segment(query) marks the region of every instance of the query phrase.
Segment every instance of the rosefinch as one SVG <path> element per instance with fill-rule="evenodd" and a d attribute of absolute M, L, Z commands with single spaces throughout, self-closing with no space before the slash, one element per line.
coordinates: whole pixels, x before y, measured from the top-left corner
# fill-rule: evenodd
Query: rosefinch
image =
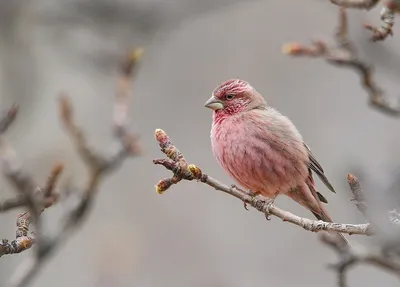
<path fill-rule="evenodd" d="M 270 199 L 271 203 L 279 194 L 285 194 L 312 212 L 318 220 L 333 222 L 322 203 L 327 203 L 325 197 L 316 190 L 312 172 L 315 172 L 328 189 L 335 192 L 325 174 L 323 169 L 304 142 L 301 135 L 292 122 L 273 108 L 268 106 L 264 99 L 248 82 L 238 79 L 232 79 L 223 83 L 215 89 L 211 98 L 205 103 L 206 107 L 214 110 L 211 134 L 211 140 L 213 152 L 216 158 L 225 171 L 243 187 L 250 190 L 254 195 L 260 194 Z M 338 234 L 347 244 L 348 242 L 342 234 Z"/>

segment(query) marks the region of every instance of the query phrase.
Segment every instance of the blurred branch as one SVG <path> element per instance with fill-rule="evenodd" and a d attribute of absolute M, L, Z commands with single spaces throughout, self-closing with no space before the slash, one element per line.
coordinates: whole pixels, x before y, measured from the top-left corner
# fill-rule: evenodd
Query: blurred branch
<path fill-rule="evenodd" d="M 356 206 L 359 211 L 366 217 L 367 207 L 361 186 L 359 181 L 358 178 L 351 174 L 350 175 L 349 173 L 347 178 L 350 188 L 350 189 L 353 195 L 353 198 L 349 200 L 352 201 Z"/>
<path fill-rule="evenodd" d="M 118 149 L 110 154 L 102 155 L 89 146 L 82 130 L 74 121 L 72 106 L 68 98 L 64 93 L 60 98 L 60 112 L 62 121 L 79 154 L 89 170 L 89 178 L 81 193 L 82 197 L 79 203 L 68 211 L 63 218 L 55 235 L 44 237 L 41 233 L 39 216 L 44 209 L 50 206 L 57 200 L 56 189 L 56 184 L 63 168 L 63 165 L 55 165 L 47 182 L 43 188 L 38 188 L 30 176 L 16 159 L 15 153 L 3 138 L 0 142 L 0 148 L 4 171 L 9 180 L 23 197 L 9 200 L 4 203 L 4 210 L 23 205 L 30 211 L 19 216 L 17 222 L 17 232 L 16 239 L 10 243 L 6 240 L 0 241 L 0 255 L 18 253 L 30 248 L 33 244 L 37 245 L 35 256 L 24 262 L 15 272 L 8 285 L 15 287 L 26 286 L 37 273 L 56 248 L 81 226 L 91 208 L 97 192 L 100 180 L 108 173 L 115 171 L 127 157 L 138 155 L 139 148 L 136 136 L 129 133 L 127 128 L 129 107 L 131 93 L 130 86 L 131 78 L 137 66 L 138 61 L 143 51 L 138 48 L 125 60 L 121 67 L 115 99 L 115 103 L 113 129 L 116 140 L 119 145 Z M 6 119 L 0 122 L 0 131 L 6 130 L 8 126 Z M 28 235 L 30 222 L 35 224 L 36 232 Z"/>
<path fill-rule="evenodd" d="M 17 217 L 16 228 L 16 239 L 10 242 L 6 239 L 0 240 L 0 257 L 9 254 L 19 253 L 28 249 L 36 242 L 36 232 L 32 232 L 29 234 L 30 225 L 32 221 L 32 217 L 30 213 L 24 212 Z M 38 187 L 34 188 L 31 192 L 35 200 L 42 199 L 42 205 L 39 210 L 39 214 L 43 212 L 47 208 L 53 205 L 58 199 L 58 194 L 54 192 L 54 186 L 62 169 L 62 165 L 56 165 L 51 172 L 48 183 L 51 182 L 53 186 L 46 185 L 45 190 Z M 30 204 L 23 195 L 12 200 L 5 201 L 4 203 L 10 202 L 15 204 L 18 203 L 18 206 L 12 206 L 15 207 L 20 207 Z M 36 220 L 41 220 L 38 216 Z M 21 173 L 20 169 L 17 173 Z"/>
<path fill-rule="evenodd" d="M 5 212 L 15 208 L 21 207 L 25 205 L 24 197 L 22 196 L 17 196 L 19 197 L 9 198 L 11 199 L 6 199 L 0 202 L 0 212 Z"/>
<path fill-rule="evenodd" d="M 295 43 L 284 45 L 283 50 L 284 53 L 294 56 L 298 56 L 317 57 L 325 59 L 328 63 L 355 69 L 360 75 L 362 85 L 369 95 L 370 104 L 374 107 L 387 114 L 398 116 L 400 115 L 400 101 L 393 102 L 388 100 L 383 90 L 375 83 L 372 67 L 359 58 L 353 43 L 350 40 L 348 36 L 348 26 L 347 17 L 345 9 L 341 8 L 340 11 L 339 25 L 335 37 L 337 44 L 336 46 L 329 46 L 322 41 L 315 41 L 312 46 L 308 47 Z"/>
<path fill-rule="evenodd" d="M 339 287 L 347 287 L 346 274 L 349 268 L 357 264 L 364 263 L 370 264 L 386 270 L 396 275 L 400 278 L 400 258 L 394 253 L 383 245 L 368 248 L 359 246 L 356 248 L 343 244 L 343 242 L 335 237 L 330 237 L 325 234 L 322 234 L 321 239 L 322 242 L 333 249 L 339 255 L 339 259 L 337 263 L 330 265 L 338 274 Z M 356 206 L 359 211 L 367 218 L 367 210 L 368 210 L 363 193 L 363 190 L 358 179 L 354 175 L 348 174 L 348 181 L 353 197 L 351 200 Z M 394 210 L 388 212 L 388 218 L 394 227 L 400 227 L 400 215 Z M 373 230 L 377 231 L 376 225 Z"/>
<path fill-rule="evenodd" d="M 389 35 L 393 37 L 393 33 L 392 29 L 394 25 L 395 21 L 394 20 L 396 11 L 399 11 L 400 6 L 398 5 L 400 4 L 398 0 L 388 0 L 384 2 L 384 6 L 381 11 L 381 25 L 378 27 L 368 24 L 364 24 L 365 28 L 373 32 L 372 33 L 371 40 L 375 42 L 385 40 Z M 333 3 L 343 8 L 347 8 L 364 9 L 369 10 L 373 8 L 378 4 L 379 0 L 329 0 Z"/>
<path fill-rule="evenodd" d="M 29 211 L 18 216 L 17 225 L 16 239 L 9 243 L 9 241 L 5 239 L 0 241 L 0 256 L 7 254 L 18 253 L 30 248 L 36 239 L 35 234 L 29 235 L 28 236 L 29 226 L 32 220 L 36 226 L 37 233 L 40 234 L 41 226 L 39 218 L 41 211 L 41 207 L 38 199 L 40 193 L 35 192 L 37 186 L 29 175 L 22 170 L 22 166 L 17 158 L 14 150 L 7 142 L 3 136 L 15 119 L 18 111 L 18 107 L 14 105 L 9 110 L 5 116 L 0 121 L 0 159 L 6 177 L 15 188 L 18 193 L 18 197 L 14 199 L 9 200 L 4 203 L 5 209 L 22 205 L 25 205 Z"/>
<path fill-rule="evenodd" d="M 372 33 L 371 40 L 375 42 L 378 41 L 382 41 L 386 39 L 389 35 L 393 37 L 393 31 L 392 29 L 395 23 L 395 7 L 392 7 L 393 5 L 389 6 L 384 6 L 381 11 L 381 25 L 378 27 L 368 24 L 363 25 L 369 30 L 373 32 Z M 390 2 L 394 2 L 396 1 L 392 1 Z"/>
<path fill-rule="evenodd" d="M 369 224 L 343 224 L 318 221 L 300 217 L 289 212 L 281 209 L 275 206 L 267 199 L 259 195 L 253 196 L 235 186 L 230 187 L 209 176 L 196 166 L 188 164 L 183 155 L 172 143 L 170 139 L 164 131 L 158 129 L 155 133 L 155 137 L 161 148 L 161 150 L 170 159 L 154 159 L 154 164 L 162 165 L 169 170 L 173 172 L 173 176 L 170 178 L 162 179 L 156 186 L 157 192 L 161 194 L 173 185 L 178 183 L 182 180 L 191 180 L 195 179 L 200 182 L 204 183 L 218 190 L 233 196 L 250 205 L 267 216 L 273 215 L 285 221 L 299 226 L 311 232 L 328 231 L 334 231 L 342 233 L 352 234 L 369 235 L 373 234 Z"/>
<path fill-rule="evenodd" d="M 322 234 L 321 238 L 322 242 L 333 249 L 339 255 L 339 259 L 337 263 L 331 265 L 332 268 L 337 271 L 338 275 L 338 281 L 340 287 L 347 287 L 346 277 L 346 273 L 350 267 L 352 267 L 357 264 L 364 263 L 370 264 L 388 271 L 396 275 L 400 278 L 400 262 L 399 257 L 395 256 L 391 256 L 379 249 L 375 250 L 371 248 L 350 248 L 345 246 L 336 238 L 325 235 L 327 234 Z"/>

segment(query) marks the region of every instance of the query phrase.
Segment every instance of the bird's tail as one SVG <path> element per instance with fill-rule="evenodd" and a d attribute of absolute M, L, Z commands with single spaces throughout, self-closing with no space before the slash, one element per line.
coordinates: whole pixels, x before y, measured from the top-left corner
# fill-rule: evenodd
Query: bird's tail
<path fill-rule="evenodd" d="M 332 223 L 333 221 L 332 219 L 327 212 L 327 211 L 324 206 L 321 205 L 321 212 L 319 213 L 312 212 L 317 219 L 325 222 L 329 222 Z M 338 232 L 329 232 L 331 233 L 335 233 L 335 235 L 339 237 L 339 238 L 345 245 L 350 246 L 350 243 L 345 237 L 342 233 Z"/>
<path fill-rule="evenodd" d="M 303 185 L 301 185 L 296 188 L 291 190 L 287 195 L 297 202 L 299 203 L 312 212 L 317 219 L 326 222 L 332 223 L 333 221 L 323 204 L 323 203 L 327 203 L 327 200 L 317 191 L 312 183 L 306 183 Z M 329 231 L 330 234 L 334 234 L 339 237 L 340 240 L 348 246 L 350 246 L 349 242 L 342 233 L 331 231 Z"/>

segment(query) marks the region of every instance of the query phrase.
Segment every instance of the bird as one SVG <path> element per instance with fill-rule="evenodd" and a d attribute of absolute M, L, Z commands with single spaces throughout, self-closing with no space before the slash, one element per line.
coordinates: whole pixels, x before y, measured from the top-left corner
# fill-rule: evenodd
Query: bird
<path fill-rule="evenodd" d="M 309 210 L 319 220 L 327 222 L 333 222 L 324 205 L 328 203 L 327 199 L 317 190 L 313 175 L 314 172 L 330 191 L 337 193 L 326 176 L 324 170 L 313 154 L 300 133 L 291 120 L 269 105 L 260 93 L 245 80 L 237 79 L 229 79 L 218 85 L 214 90 L 211 97 L 206 101 L 205 106 L 213 111 L 213 117 L 210 136 L 213 154 L 223 169 L 242 187 L 250 191 L 253 196 L 261 195 L 269 199 L 271 203 L 280 195 L 285 195 Z M 341 233 L 337 233 L 344 243 L 349 244 L 346 238 Z"/>

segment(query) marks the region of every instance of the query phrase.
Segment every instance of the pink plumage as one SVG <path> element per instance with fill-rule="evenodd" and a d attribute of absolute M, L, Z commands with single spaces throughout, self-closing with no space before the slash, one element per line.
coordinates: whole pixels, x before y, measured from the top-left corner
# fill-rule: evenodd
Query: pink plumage
<path fill-rule="evenodd" d="M 248 82 L 238 79 L 231 79 L 218 86 L 214 91 L 212 96 L 206 103 L 206 107 L 214 109 L 211 133 L 212 150 L 216 158 L 226 172 L 238 183 L 255 194 L 260 194 L 271 199 L 281 194 L 288 196 L 309 210 L 320 220 L 333 222 L 322 203 L 328 202 L 316 189 L 312 173 L 315 172 L 318 176 L 331 191 L 335 192 L 329 181 L 326 177 L 322 168 L 304 142 L 302 136 L 291 121 L 273 108 L 268 106 L 264 99 Z M 348 241 L 340 234 L 343 240 Z"/>

